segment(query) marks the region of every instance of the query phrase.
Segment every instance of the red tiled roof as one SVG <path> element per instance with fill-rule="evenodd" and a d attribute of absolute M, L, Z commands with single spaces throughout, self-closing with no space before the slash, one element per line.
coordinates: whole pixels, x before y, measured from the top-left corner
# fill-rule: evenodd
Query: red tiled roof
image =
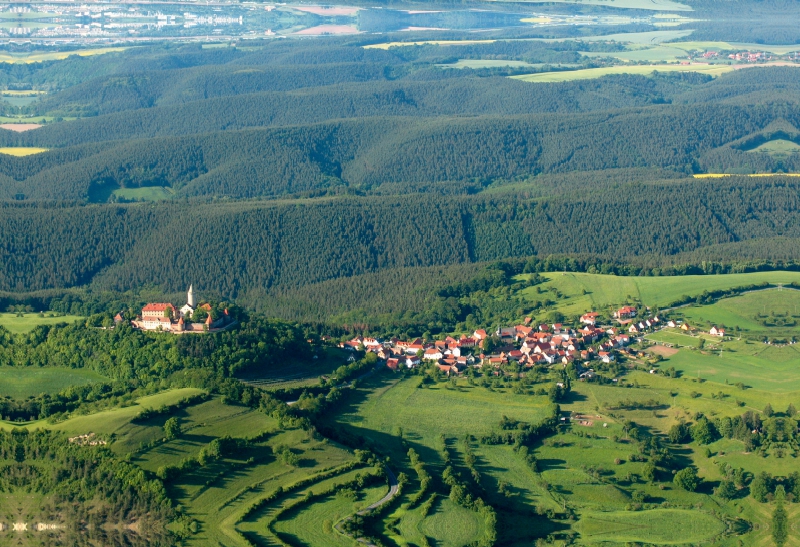
<path fill-rule="evenodd" d="M 149 303 L 142 308 L 142 312 L 151 311 L 156 311 L 165 312 L 168 308 L 175 309 L 173 305 L 169 303 Z"/>

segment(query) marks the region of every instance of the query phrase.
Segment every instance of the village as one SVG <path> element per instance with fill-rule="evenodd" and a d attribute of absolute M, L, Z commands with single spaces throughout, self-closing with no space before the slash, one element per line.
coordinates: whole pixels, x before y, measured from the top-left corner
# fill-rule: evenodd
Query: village
<path fill-rule="evenodd" d="M 600 325 L 601 315 L 597 312 L 587 312 L 580 317 L 578 326 L 569 326 L 559 323 L 532 326 L 532 318 L 526 318 L 524 324 L 497 328 L 492 333 L 482 329 L 476 330 L 470 335 L 448 336 L 441 340 L 425 340 L 418 338 L 413 340 L 385 339 L 358 336 L 339 344 L 340 348 L 352 352 L 361 351 L 374 353 L 391 371 L 403 368 L 413 369 L 427 363 L 434 363 L 441 372 L 449 376 L 462 374 L 470 367 L 499 371 L 509 364 L 517 365 L 523 370 L 538 366 L 568 365 L 573 364 L 578 371 L 580 380 L 592 379 L 595 375 L 592 362 L 611 364 L 617 362 L 619 357 L 641 357 L 639 353 L 629 348 L 631 344 L 642 341 L 642 336 L 662 328 L 674 328 L 691 332 L 697 330 L 682 321 L 663 320 L 657 315 L 651 315 L 648 308 L 645 317 L 637 318 L 638 310 L 632 306 L 623 306 L 614 312 L 608 325 Z M 725 337 L 724 328 L 712 326 L 707 334 L 717 337 Z"/>

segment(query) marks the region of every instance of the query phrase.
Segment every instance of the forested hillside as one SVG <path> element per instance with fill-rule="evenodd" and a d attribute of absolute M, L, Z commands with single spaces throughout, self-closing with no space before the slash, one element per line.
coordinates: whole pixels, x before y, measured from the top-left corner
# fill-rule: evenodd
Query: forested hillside
<path fill-rule="evenodd" d="M 432 197 L 425 195 L 398 197 L 356 197 L 264 203 L 250 202 L 108 206 L 6 205 L 3 210 L 0 240 L 6 260 L 1 266 L 0 290 L 23 291 L 90 284 L 99 289 L 127 290 L 153 285 L 166 292 L 179 291 L 190 284 L 229 298 L 260 294 L 272 287 L 290 287 L 400 267 L 418 267 L 488 261 L 518 256 L 581 253 L 624 259 L 653 257 L 655 267 L 674 255 L 764 238 L 800 238 L 800 226 L 793 212 L 798 207 L 799 183 L 791 178 L 754 179 L 726 178 L 599 187 L 597 193 L 572 191 L 546 200 L 520 199 L 517 195 Z M 781 245 L 762 247 L 760 258 L 786 258 Z M 737 247 L 729 249 L 728 258 L 737 259 Z"/>
<path fill-rule="evenodd" d="M 505 180 L 544 173 L 558 173 L 641 167 L 672 170 L 686 175 L 696 171 L 703 153 L 760 131 L 778 118 L 800 122 L 788 106 L 753 107 L 701 105 L 580 114 L 554 114 L 425 119 L 371 118 L 274 129 L 228 131 L 189 137 L 166 137 L 70 148 L 19 159 L 10 158 L 0 163 L 1 173 L 15 178 L 20 184 L 4 184 L 6 197 L 21 194 L 30 199 L 106 200 L 111 190 L 121 187 L 170 186 L 188 196 L 227 196 L 237 198 L 286 195 L 344 185 L 365 190 L 391 183 L 414 187 L 426 183 Z"/>
<path fill-rule="evenodd" d="M 800 85 L 792 67 L 775 67 L 736 71 L 713 78 L 689 72 L 607 76 L 599 79 L 537 84 L 506 78 L 510 74 L 601 66 L 626 47 L 615 41 L 510 39 L 476 43 L 367 49 L 376 36 L 330 37 L 324 49 L 309 41 L 273 41 L 256 46 L 204 49 L 197 45 L 137 47 L 96 57 L 0 67 L 6 87 L 48 91 L 38 102 L 5 109 L 45 117 L 43 127 L 23 132 L 0 130 L 0 144 L 11 147 L 41 147 L 49 150 L 21 157 L 0 154 L 0 249 L 0 291 L 22 292 L 89 287 L 93 290 L 176 292 L 193 283 L 206 293 L 239 300 L 281 316 L 302 320 L 323 320 L 326 298 L 345 321 L 353 308 L 379 317 L 382 291 L 388 286 L 418 288 L 425 297 L 403 310 L 419 314 L 439 286 L 435 278 L 468 279 L 483 262 L 515 257 L 577 255 L 634 263 L 640 272 L 699 261 L 792 260 L 800 233 L 795 218 L 799 186 L 794 177 L 693 179 L 697 173 L 794 173 L 800 164 Z M 464 69 L 444 68 L 460 60 L 490 63 Z M 118 203 L 163 198 L 162 203 Z"/>

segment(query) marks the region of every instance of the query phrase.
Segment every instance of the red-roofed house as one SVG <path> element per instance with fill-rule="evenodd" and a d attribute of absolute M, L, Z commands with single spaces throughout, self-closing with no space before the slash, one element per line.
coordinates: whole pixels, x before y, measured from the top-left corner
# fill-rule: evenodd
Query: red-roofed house
<path fill-rule="evenodd" d="M 595 312 L 590 312 L 581 316 L 580 319 L 581 323 L 588 325 L 594 325 L 596 324 L 599 313 Z"/>
<path fill-rule="evenodd" d="M 637 308 L 630 306 L 625 306 L 614 312 L 614 317 L 619 319 L 636 317 L 637 312 Z"/>
<path fill-rule="evenodd" d="M 170 303 L 149 303 L 142 308 L 142 319 L 171 317 L 175 312 L 174 306 Z"/>

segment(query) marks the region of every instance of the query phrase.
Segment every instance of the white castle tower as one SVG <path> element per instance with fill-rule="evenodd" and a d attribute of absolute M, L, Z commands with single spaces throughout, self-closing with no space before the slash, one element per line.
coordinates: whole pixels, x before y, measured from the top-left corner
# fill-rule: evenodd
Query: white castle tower
<path fill-rule="evenodd" d="M 196 307 L 196 300 L 193 291 L 192 285 L 190 285 L 187 295 L 187 303 L 181 308 L 180 312 L 182 317 L 189 317 L 193 314 Z"/>

